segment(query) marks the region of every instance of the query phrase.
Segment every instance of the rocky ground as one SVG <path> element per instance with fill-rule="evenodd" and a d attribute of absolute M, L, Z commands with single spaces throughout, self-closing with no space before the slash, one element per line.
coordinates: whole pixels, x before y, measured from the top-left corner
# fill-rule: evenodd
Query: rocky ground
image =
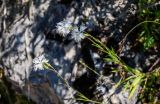
<path fill-rule="evenodd" d="M 82 102 L 76 101 L 74 97 L 75 92 L 73 89 L 69 89 L 61 83 L 64 83 L 52 72 L 43 70 L 41 71 L 33 71 L 32 60 L 36 57 L 42 54 L 46 56 L 52 66 L 77 90 L 81 92 L 89 98 L 101 101 L 104 104 L 135 104 L 137 100 L 138 89 L 132 99 L 128 100 L 128 92 L 124 92 L 120 89 L 116 89 L 113 87 L 118 80 L 118 76 L 108 74 L 109 67 L 110 63 L 105 63 L 102 59 L 102 55 L 90 45 L 92 44 L 85 39 L 80 43 L 75 42 L 74 40 L 63 37 L 56 32 L 56 24 L 64 19 L 68 19 L 75 24 L 85 24 L 87 27 L 86 33 L 87 32 L 96 37 L 106 44 L 109 47 L 113 47 L 117 52 L 127 63 L 127 64 L 137 68 L 143 69 L 144 67 L 142 61 L 150 67 L 150 60 L 157 56 L 154 52 L 151 56 L 147 56 L 139 50 L 133 50 L 130 45 L 135 38 L 126 40 L 126 43 L 121 51 L 119 51 L 121 41 L 129 30 L 136 24 L 137 24 L 135 16 L 137 12 L 137 7 L 134 0 L 63 0 L 21 0 L 17 2 L 14 0 L 2 0 L 0 3 L 1 6 L 0 11 L 1 14 L 0 19 L 1 28 L 0 26 L 0 64 L 5 71 L 7 78 L 12 82 L 14 87 L 20 89 L 22 93 L 26 95 L 30 99 L 39 104 L 81 104 Z M 100 73 L 104 73 L 104 77 L 102 78 L 87 70 L 83 65 L 79 64 L 80 58 L 90 67 Z M 130 61 L 127 59 L 133 59 Z"/>

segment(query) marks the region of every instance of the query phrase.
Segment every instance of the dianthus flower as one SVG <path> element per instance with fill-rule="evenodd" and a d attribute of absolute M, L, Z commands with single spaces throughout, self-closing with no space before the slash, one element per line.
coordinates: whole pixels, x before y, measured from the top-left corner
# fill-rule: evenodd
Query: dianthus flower
<path fill-rule="evenodd" d="M 57 24 L 56 29 L 57 27 L 57 32 L 65 37 L 66 36 L 70 33 L 72 29 L 72 25 L 71 21 L 67 20 L 64 20 L 58 23 Z"/>
<path fill-rule="evenodd" d="M 81 26 L 78 28 L 79 27 L 74 27 L 74 28 L 71 33 L 71 38 L 75 40 L 76 42 L 80 42 L 81 40 L 85 38 L 84 31 L 86 28 L 85 26 Z"/>
<path fill-rule="evenodd" d="M 44 57 L 46 56 L 42 55 L 41 56 L 34 58 L 33 61 L 34 70 L 36 71 L 39 70 L 43 70 L 44 68 L 44 63 L 48 63 L 48 60 Z"/>

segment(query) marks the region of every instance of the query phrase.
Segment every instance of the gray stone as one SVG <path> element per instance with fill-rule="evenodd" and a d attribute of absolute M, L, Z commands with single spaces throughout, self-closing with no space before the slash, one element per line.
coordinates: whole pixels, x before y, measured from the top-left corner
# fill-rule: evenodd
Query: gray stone
<path fill-rule="evenodd" d="M 68 18 L 75 24 L 81 23 L 81 20 L 86 20 L 86 23 L 89 27 L 90 31 L 96 31 L 94 30 L 102 31 L 106 31 L 110 32 L 109 36 L 111 36 L 115 33 L 121 33 L 122 29 L 123 22 L 128 20 L 128 18 L 136 13 L 136 5 L 132 4 L 134 0 L 107 0 L 109 1 L 99 0 L 99 2 L 92 0 L 89 1 L 85 0 L 80 0 L 80 2 L 73 0 L 71 4 L 67 5 L 60 3 L 63 0 L 23 0 L 20 2 L 15 1 L 13 5 L 5 3 L 13 0 L 3 0 L 2 7 L 0 10 L 1 15 L 0 20 L 1 27 L 0 28 L 0 60 L 3 65 L 6 69 L 6 76 L 10 79 L 23 89 L 25 85 L 32 82 L 34 84 L 39 83 L 39 79 L 41 82 L 42 86 L 37 86 L 40 90 L 40 92 L 33 87 L 30 92 L 29 97 L 38 103 L 42 100 L 43 103 L 53 103 L 50 96 L 55 92 L 65 104 L 72 104 L 77 102 L 71 97 L 72 100 L 65 100 L 65 98 L 68 98 L 72 92 L 65 87 L 61 85 L 62 81 L 52 72 L 33 72 L 32 59 L 42 54 L 46 55 L 50 61 L 51 65 L 53 65 L 62 76 L 68 80 L 70 84 L 72 83 L 71 79 L 75 80 L 76 74 L 78 67 L 74 66 L 79 60 L 79 56 L 81 55 L 79 46 L 73 42 L 69 43 L 68 45 L 62 44 L 57 40 L 47 39 L 47 33 L 55 29 L 56 23 L 64 19 Z M 42 78 L 43 80 L 40 80 L 41 78 L 37 78 L 35 83 L 32 78 L 29 83 L 29 76 L 30 77 L 36 73 L 38 73 L 43 76 Z M 101 69 L 103 63 L 98 63 L 97 59 L 100 58 L 94 56 L 93 59 L 95 63 L 97 68 Z M 45 82 L 44 80 L 47 80 L 51 83 L 50 86 L 43 85 Z M 106 86 L 112 86 L 112 82 L 106 82 L 109 84 Z M 57 33 L 52 33 L 52 39 L 56 34 Z M 118 34 L 116 40 L 119 40 L 119 36 Z M 74 67 L 74 73 L 71 71 Z M 24 91 L 26 94 L 28 92 Z M 120 23 L 117 21 L 121 21 Z M 14 6 L 17 5 L 17 7 Z"/>

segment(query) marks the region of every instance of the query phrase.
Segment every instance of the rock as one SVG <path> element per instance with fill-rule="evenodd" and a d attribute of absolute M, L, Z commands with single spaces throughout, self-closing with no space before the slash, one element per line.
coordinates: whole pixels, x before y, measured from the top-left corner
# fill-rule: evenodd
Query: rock
<path fill-rule="evenodd" d="M 95 0 L 88 1 L 84 0 L 76 1 L 77 0 L 72 0 L 70 4 L 66 4 L 61 1 L 63 0 L 26 0 L 21 2 L 12 0 L 3 0 L 2 7 L 3 14 L 0 18 L 1 27 L 0 28 L 0 45 L 0 61 L 2 65 L 6 68 L 6 73 L 7 77 L 16 82 L 19 87 L 24 87 L 26 83 L 30 78 L 30 82 L 38 84 L 36 87 L 41 91 L 39 92 L 35 88 L 31 88 L 31 92 L 35 93 L 33 96 L 29 95 L 30 99 L 32 97 L 36 102 L 40 103 L 42 102 L 37 101 L 43 97 L 45 98 L 41 99 L 45 102 L 50 103 L 51 99 L 56 99 L 50 97 L 53 95 L 55 96 L 54 91 L 58 97 L 59 96 L 61 100 L 67 104 L 66 96 L 70 96 L 71 91 L 67 89 L 64 85 L 60 85 L 61 81 L 54 73 L 45 71 L 33 72 L 32 59 L 42 54 L 46 55 L 50 61 L 51 65 L 56 68 L 58 72 L 72 84 L 72 80 L 71 82 L 70 79 L 76 80 L 76 78 L 72 78 L 75 74 L 72 76 L 72 68 L 79 68 L 73 65 L 78 62 L 81 55 L 82 55 L 80 51 L 81 45 L 80 47 L 73 42 L 64 43 L 68 40 L 66 38 L 60 37 L 62 41 L 59 41 L 59 39 L 55 38 L 58 34 L 54 31 L 55 27 L 58 22 L 68 18 L 75 24 L 81 24 L 82 20 L 87 22 L 83 23 L 89 26 L 90 31 L 99 31 L 102 33 L 111 33 L 106 36 L 111 36 L 117 31 L 118 34 L 121 33 L 123 24 L 131 15 L 135 15 L 135 12 L 131 12 L 129 8 L 135 8 L 136 12 L 136 6 L 133 2 L 134 0 L 118 0 L 111 1 L 111 0 L 106 1 L 102 0 L 97 1 Z M 37 78 L 35 82 L 30 77 L 35 74 L 39 74 L 43 76 L 43 78 Z M 49 85 L 43 83 L 47 80 L 45 79 L 46 75 L 51 83 L 52 91 Z M 100 70 L 101 65 L 94 56 L 92 60 L 96 60 L 95 63 Z M 68 100 L 68 104 L 76 103 L 74 98 L 72 102 Z M 117 42 L 121 35 L 117 35 Z M 112 85 L 109 81 L 107 86 Z M 53 38 L 47 38 L 48 36 Z M 47 90 L 43 90 L 44 87 Z M 44 92 L 45 96 L 42 96 Z M 45 73 L 49 73 L 48 75 Z"/>
<path fill-rule="evenodd" d="M 118 87 L 119 88 L 115 88 L 114 84 L 115 85 L 116 84 L 112 78 L 114 76 L 102 76 L 104 77 L 100 77 L 97 81 L 97 86 L 95 90 L 95 95 L 96 97 L 97 95 L 96 100 L 102 99 L 102 104 L 136 104 L 138 92 L 140 88 L 141 87 L 138 87 L 133 96 L 131 99 L 128 99 L 129 95 L 129 91 L 128 90 L 124 91 L 123 89 Z M 102 90 L 106 92 L 103 92 L 101 91 L 100 88 L 106 89 L 108 90 Z"/>
<path fill-rule="evenodd" d="M 120 104 L 120 102 L 118 101 L 120 101 L 116 95 L 112 95 L 110 99 L 112 104 Z"/>
<path fill-rule="evenodd" d="M 56 94 L 52 87 L 47 83 L 43 83 L 35 85 L 31 84 L 33 83 L 28 83 L 28 85 L 27 83 L 23 89 L 23 93 L 25 93 L 25 95 L 26 95 L 31 99 L 38 104 L 63 104 L 63 101 L 61 100 L 60 99 Z"/>

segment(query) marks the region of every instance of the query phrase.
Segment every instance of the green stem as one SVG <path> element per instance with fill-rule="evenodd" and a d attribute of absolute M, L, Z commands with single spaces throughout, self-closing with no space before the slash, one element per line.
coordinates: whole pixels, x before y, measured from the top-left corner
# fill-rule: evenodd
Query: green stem
<path fill-rule="evenodd" d="M 83 62 L 80 60 L 79 62 L 84 66 L 88 68 L 88 69 L 92 71 L 99 76 L 101 76 L 101 75 L 91 68 Z"/>
<path fill-rule="evenodd" d="M 54 67 L 53 67 L 48 63 L 43 63 L 44 67 L 45 68 L 54 72 L 64 81 L 68 88 L 71 88 L 76 91 L 79 95 L 82 95 L 80 96 L 84 99 L 86 99 L 86 101 L 91 102 L 97 103 L 98 104 L 102 104 L 100 102 L 94 101 L 89 99 L 81 93 L 78 91 L 72 88 L 64 78 L 57 72 L 59 71 L 56 71 Z"/>
<path fill-rule="evenodd" d="M 70 88 L 70 87 L 67 81 L 59 74 L 57 70 L 54 70 L 56 69 L 49 64 L 48 63 L 44 63 L 44 65 L 46 68 L 46 69 L 50 70 L 56 73 L 58 76 L 59 77 L 64 81 L 68 88 Z M 51 70 L 51 69 L 52 69 L 53 70 Z"/>

